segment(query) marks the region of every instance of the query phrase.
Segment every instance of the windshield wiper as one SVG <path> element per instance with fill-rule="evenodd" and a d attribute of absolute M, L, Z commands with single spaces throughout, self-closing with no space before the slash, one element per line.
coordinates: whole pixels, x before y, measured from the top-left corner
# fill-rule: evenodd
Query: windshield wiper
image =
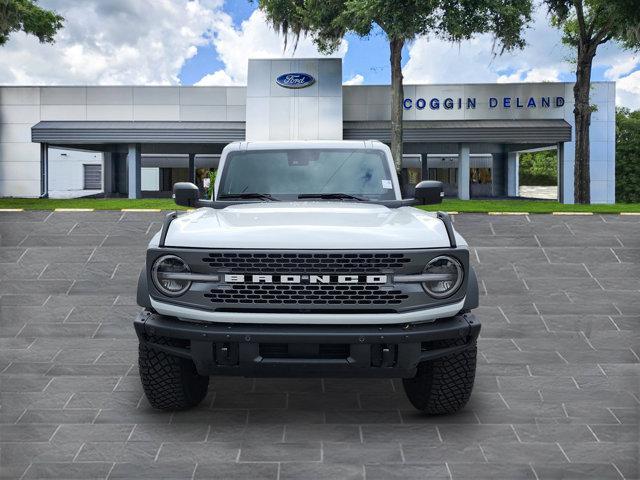
<path fill-rule="evenodd" d="M 298 199 L 312 198 L 329 199 L 350 199 L 360 201 L 369 201 L 366 198 L 350 194 L 344 193 L 311 193 L 309 194 L 299 194 Z"/>
<path fill-rule="evenodd" d="M 218 199 L 257 199 L 273 201 L 278 201 L 280 200 L 267 193 L 254 193 L 248 192 L 250 193 L 226 194 L 218 195 Z"/>

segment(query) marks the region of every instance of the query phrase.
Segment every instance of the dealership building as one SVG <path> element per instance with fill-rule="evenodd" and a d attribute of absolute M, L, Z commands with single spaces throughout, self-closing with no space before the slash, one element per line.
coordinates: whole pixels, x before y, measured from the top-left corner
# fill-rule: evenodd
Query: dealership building
<path fill-rule="evenodd" d="M 270 140 L 390 140 L 391 94 L 390 86 L 343 86 L 341 59 L 262 59 L 249 61 L 247 87 L 143 86 L 0 87 L 0 197 L 79 196 L 85 195 L 142 197 L 167 196 L 176 181 L 193 181 L 204 189 L 211 170 L 216 168 L 221 151 L 228 142 Z M 519 155 L 526 151 L 555 150 L 558 161 L 558 200 L 573 204 L 574 136 L 572 83 L 547 83 L 404 85 L 404 177 L 407 194 L 420 179 L 435 179 L 444 181 L 446 194 L 464 199 L 478 197 L 517 197 Z M 615 203 L 615 83 L 593 82 L 590 101 L 595 105 L 590 128 L 591 172 L 591 198 L 593 203 Z"/>

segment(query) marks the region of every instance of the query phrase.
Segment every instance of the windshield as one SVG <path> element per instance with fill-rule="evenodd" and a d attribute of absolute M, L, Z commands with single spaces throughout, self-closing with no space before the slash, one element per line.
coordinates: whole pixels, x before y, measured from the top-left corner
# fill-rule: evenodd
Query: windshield
<path fill-rule="evenodd" d="M 388 164 L 383 151 L 356 149 L 293 149 L 289 150 L 272 150 L 233 152 L 228 156 L 223 170 L 218 193 L 218 199 L 228 195 L 235 196 L 243 194 L 267 194 L 283 200 L 297 199 L 299 195 L 340 193 L 375 200 L 394 200 L 395 196 Z"/>

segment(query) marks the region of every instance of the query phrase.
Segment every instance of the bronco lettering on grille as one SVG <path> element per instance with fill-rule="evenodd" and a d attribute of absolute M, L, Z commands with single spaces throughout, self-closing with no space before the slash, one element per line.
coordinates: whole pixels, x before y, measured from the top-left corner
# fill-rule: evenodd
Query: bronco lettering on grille
<path fill-rule="evenodd" d="M 236 274 L 225 274 L 224 279 L 225 283 L 269 283 L 292 284 L 328 284 L 332 283 L 343 284 L 386 284 L 388 279 L 388 275 L 300 275 L 296 274 L 288 275 L 274 275 L 256 274 L 252 275 Z"/>

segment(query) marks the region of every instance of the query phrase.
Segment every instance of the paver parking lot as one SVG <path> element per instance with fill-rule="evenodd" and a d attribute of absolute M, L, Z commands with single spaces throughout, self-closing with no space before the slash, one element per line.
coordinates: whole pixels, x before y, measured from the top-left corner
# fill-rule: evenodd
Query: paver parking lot
<path fill-rule="evenodd" d="M 0 478 L 200 478 L 303 479 L 524 478 L 639 478 L 640 216 L 495 216 L 464 214 L 455 217 L 455 225 L 473 248 L 471 257 L 481 283 L 481 306 L 476 312 L 482 322 L 476 384 L 470 403 L 458 415 L 428 418 L 415 412 L 405 398 L 399 382 L 389 380 L 212 378 L 208 397 L 199 409 L 171 414 L 151 410 L 143 396 L 137 373 L 137 341 L 130 321 L 139 309 L 135 304 L 136 278 L 143 264 L 146 243 L 159 228 L 163 213 L 93 212 L 89 213 L 1 212 L 0 223 Z"/>

